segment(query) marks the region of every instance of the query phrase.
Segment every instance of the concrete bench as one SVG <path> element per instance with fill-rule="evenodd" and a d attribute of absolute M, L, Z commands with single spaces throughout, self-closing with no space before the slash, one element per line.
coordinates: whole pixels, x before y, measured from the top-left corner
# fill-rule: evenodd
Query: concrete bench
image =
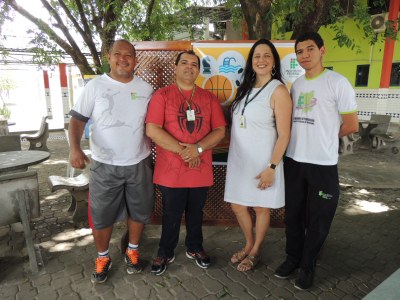
<path fill-rule="evenodd" d="M 75 226 L 79 227 L 82 225 L 87 223 L 88 219 L 87 196 L 88 198 L 90 168 L 86 167 L 82 174 L 75 177 L 67 177 L 59 176 L 55 175 L 49 176 L 48 183 L 51 191 L 53 192 L 64 189 L 70 193 L 72 199 L 71 204 L 68 211 L 72 212 L 72 219 Z"/>
<path fill-rule="evenodd" d="M 354 145 L 355 143 L 359 138 L 358 134 L 349 134 L 351 135 L 341 137 L 339 141 L 339 153 L 342 155 L 354 154 Z"/>
<path fill-rule="evenodd" d="M 41 261 L 40 252 L 36 253 L 30 226 L 30 222 L 31 218 L 36 218 L 40 216 L 39 188 L 38 181 L 38 176 L 36 171 L 29 171 L 25 172 L 20 172 L 4 175 L 0 175 L 0 197 L 1 201 L 0 206 L 0 226 L 9 225 L 20 222 L 22 223 L 24 232 L 25 240 L 27 248 L 31 270 L 34 274 L 38 272 L 38 260 Z"/>
<path fill-rule="evenodd" d="M 388 141 L 392 141 L 395 139 L 394 138 L 388 131 L 390 125 L 391 117 L 390 115 L 386 115 L 372 114 L 370 120 L 375 122 L 378 124 L 377 127 L 373 128 L 370 133 L 370 137 L 372 141 L 372 148 L 375 149 L 380 149 L 384 147 Z"/>
<path fill-rule="evenodd" d="M 8 125 L 7 120 L 0 120 L 0 136 L 4 136 L 9 134 Z"/>
<path fill-rule="evenodd" d="M 21 136 L 21 140 L 26 140 L 30 142 L 29 150 L 39 150 L 48 151 L 47 144 L 47 140 L 49 136 L 49 130 L 47 120 L 48 116 L 43 116 L 40 128 L 38 132 L 33 134 L 22 134 Z"/>
<path fill-rule="evenodd" d="M 4 136 L 0 136 L 0 152 L 17 151 L 21 150 L 21 144 L 20 135 L 6 135 Z"/>

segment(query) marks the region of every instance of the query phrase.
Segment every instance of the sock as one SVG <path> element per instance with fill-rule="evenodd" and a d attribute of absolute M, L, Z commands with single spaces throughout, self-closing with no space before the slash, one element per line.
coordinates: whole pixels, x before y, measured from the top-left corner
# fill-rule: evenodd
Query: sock
<path fill-rule="evenodd" d="M 128 250 L 137 250 L 139 246 L 138 244 L 133 244 L 129 243 L 128 246 Z"/>
<path fill-rule="evenodd" d="M 98 257 L 109 257 L 109 249 L 105 250 L 107 251 L 102 252 L 98 252 Z"/>

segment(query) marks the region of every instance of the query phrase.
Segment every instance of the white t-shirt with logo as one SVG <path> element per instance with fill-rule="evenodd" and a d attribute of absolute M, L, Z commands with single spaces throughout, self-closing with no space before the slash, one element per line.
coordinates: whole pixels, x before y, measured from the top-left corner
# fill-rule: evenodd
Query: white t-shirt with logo
<path fill-rule="evenodd" d="M 340 114 L 352 113 L 356 111 L 357 107 L 354 89 L 345 77 L 333 71 L 326 69 L 318 76 L 309 80 L 304 75 L 298 78 L 293 84 L 291 88 L 291 94 L 293 101 L 293 110 L 291 138 L 285 155 L 297 161 L 321 165 L 336 165 L 338 161 L 338 155 L 339 139 L 338 135 L 341 124 L 341 118 Z"/>
<path fill-rule="evenodd" d="M 90 145 L 92 152 L 92 158 L 103 163 L 119 166 L 124 166 L 133 165 L 138 163 L 149 155 L 151 151 L 149 139 L 145 136 L 145 118 L 147 111 L 148 104 L 153 92 L 153 87 L 141 79 L 135 76 L 133 80 L 127 83 L 118 82 L 105 74 L 89 81 L 72 110 L 82 116 L 92 120 L 90 139 Z"/>

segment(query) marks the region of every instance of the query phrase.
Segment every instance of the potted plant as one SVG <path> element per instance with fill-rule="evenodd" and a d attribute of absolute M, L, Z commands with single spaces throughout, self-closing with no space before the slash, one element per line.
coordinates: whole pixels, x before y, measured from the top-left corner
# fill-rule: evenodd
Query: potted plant
<path fill-rule="evenodd" d="M 4 106 L 0 107 L 0 120 L 8 120 L 10 117 L 11 112 L 5 104 L 3 101 L 3 105 Z"/>
<path fill-rule="evenodd" d="M 6 102 L 9 98 L 10 91 L 16 88 L 17 84 L 14 79 L 7 77 L 0 76 L 0 101 L 1 99 L 0 106 L 0 120 L 7 120 L 9 119 L 11 114 L 11 110 L 7 107 Z"/>

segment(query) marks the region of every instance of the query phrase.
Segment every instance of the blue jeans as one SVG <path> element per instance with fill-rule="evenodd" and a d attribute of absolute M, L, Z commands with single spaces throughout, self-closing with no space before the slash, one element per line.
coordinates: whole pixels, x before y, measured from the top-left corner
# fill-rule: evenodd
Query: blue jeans
<path fill-rule="evenodd" d="M 158 186 L 162 194 L 163 213 L 162 220 L 162 231 L 159 245 L 158 256 L 167 257 L 172 257 L 174 254 L 174 250 L 178 243 L 179 237 L 180 225 L 182 220 L 183 212 L 185 212 L 186 234 L 185 244 L 188 251 L 198 252 L 203 250 L 202 244 L 203 240 L 202 230 L 203 210 L 207 195 L 208 187 L 190 188 L 171 188 L 162 186 Z"/>

